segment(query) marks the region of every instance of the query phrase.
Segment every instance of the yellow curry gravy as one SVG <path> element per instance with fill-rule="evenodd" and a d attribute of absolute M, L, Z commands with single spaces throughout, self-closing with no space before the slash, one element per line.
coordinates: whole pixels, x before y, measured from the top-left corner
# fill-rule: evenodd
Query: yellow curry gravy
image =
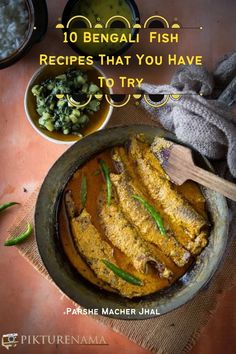
<path fill-rule="evenodd" d="M 118 40 L 122 38 L 122 34 L 129 38 L 132 32 L 132 28 L 134 24 L 133 12 L 131 6 L 124 0 L 85 0 L 76 2 L 71 12 L 71 17 L 73 20 L 70 25 L 71 32 L 76 32 L 79 37 L 75 45 L 86 54 L 94 56 L 101 54 L 111 55 L 119 51 L 127 44 L 119 40 L 115 42 L 110 41 L 106 42 L 99 40 L 94 41 L 92 36 L 90 42 L 85 42 L 85 32 L 89 32 L 93 36 L 95 34 L 100 36 L 102 34 L 106 35 L 117 34 Z M 80 28 L 78 21 L 78 16 L 82 16 L 87 19 L 88 19 L 93 28 L 89 28 L 87 20 L 84 21 L 85 28 Z M 111 26 L 113 21 L 113 25 L 117 19 L 126 25 L 124 28 L 115 28 Z M 95 27 L 98 23 L 101 27 L 99 28 Z M 127 28 L 129 23 L 131 28 Z"/>
<path fill-rule="evenodd" d="M 80 199 L 81 176 L 86 175 L 87 179 L 87 199 L 86 208 L 91 216 L 94 225 L 108 243 L 109 241 L 105 237 L 99 221 L 97 201 L 102 188 L 104 185 L 104 180 L 101 173 L 98 174 L 99 168 L 99 159 L 103 159 L 110 168 L 110 172 L 117 172 L 113 164 L 111 156 L 111 148 L 94 157 L 81 167 L 73 176 L 66 187 L 66 191 L 71 189 L 77 209 L 81 210 Z M 97 278 L 80 255 L 75 247 L 70 231 L 63 202 L 59 212 L 59 232 L 61 241 L 65 252 L 71 263 L 81 275 L 92 283 L 110 291 L 115 291 Z M 146 276 L 148 280 L 147 284 L 143 290 L 143 294 L 149 294 L 170 286 L 174 282 L 185 273 L 193 261 L 193 257 L 186 266 L 179 268 L 167 257 L 161 253 L 161 258 L 166 264 L 169 269 L 172 270 L 174 275 L 171 281 L 158 276 L 155 270 L 150 267 Z M 206 217 L 205 205 L 205 201 L 198 185 L 190 181 L 177 188 L 193 206 L 198 212 Z M 125 255 L 113 246 L 114 250 L 114 256 L 119 267 L 128 272 L 136 272 Z M 160 252 L 157 246 L 152 245 L 153 250 L 160 258 Z"/>

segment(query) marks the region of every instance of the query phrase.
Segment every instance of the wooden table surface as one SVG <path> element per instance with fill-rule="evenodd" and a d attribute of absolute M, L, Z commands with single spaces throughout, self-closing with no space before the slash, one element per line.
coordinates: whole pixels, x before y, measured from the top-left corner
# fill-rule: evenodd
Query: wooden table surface
<path fill-rule="evenodd" d="M 0 264 L 0 330 L 1 334 L 8 333 L 37 334 L 59 334 L 104 336 L 109 345 L 104 347 L 89 346 L 85 347 L 61 346 L 34 346 L 34 353 L 82 353 L 102 353 L 143 354 L 148 352 L 122 336 L 99 324 L 94 320 L 86 316 L 74 317 L 63 317 L 63 311 L 71 302 L 65 299 L 61 299 L 61 295 L 55 287 L 39 275 L 19 254 L 15 248 L 4 248 L 2 244 L 7 235 L 8 228 L 14 219 L 17 207 L 15 207 L 5 213 L 1 220 L 0 247 L 1 251 Z M 46 141 L 37 134 L 28 123 L 24 113 L 23 100 L 25 89 L 28 81 L 38 66 L 38 56 L 40 52 L 51 53 L 60 53 L 61 48 L 66 53 L 73 53 L 68 49 L 60 46 L 58 40 L 59 36 L 53 28 L 61 14 L 66 2 L 65 0 L 48 0 L 50 19 L 50 28 L 46 36 L 41 43 L 37 44 L 25 58 L 10 68 L 0 71 L 0 120 L 1 124 L 0 135 L 1 146 L 0 151 L 1 180 L 0 191 L 0 203 L 10 200 L 16 200 L 22 203 L 26 201 L 29 195 L 43 179 L 51 165 L 68 148 L 63 145 L 57 145 Z M 204 61 L 209 69 L 213 68 L 218 58 L 224 54 L 235 49 L 236 28 L 235 24 L 236 2 L 232 0 L 199 0 L 195 1 L 187 0 L 136 0 L 143 18 L 151 16 L 155 12 L 164 16 L 171 22 L 176 16 L 182 24 L 190 27 L 203 26 L 203 31 L 183 31 L 178 51 L 182 53 L 204 55 Z M 236 287 L 219 295 L 217 309 L 205 328 L 191 353 L 196 354 L 230 354 L 236 352 Z M 127 68 L 107 68 L 107 74 L 117 75 L 121 72 L 131 76 L 138 75 L 145 78 L 146 82 L 161 83 L 168 83 L 174 68 L 138 68 L 132 65 Z M 142 51 L 154 54 L 167 53 L 169 49 L 163 46 L 151 47 L 145 42 L 141 42 Z M 135 53 L 141 49 L 135 46 L 129 51 Z M 20 346 L 14 351 L 20 354 Z"/>

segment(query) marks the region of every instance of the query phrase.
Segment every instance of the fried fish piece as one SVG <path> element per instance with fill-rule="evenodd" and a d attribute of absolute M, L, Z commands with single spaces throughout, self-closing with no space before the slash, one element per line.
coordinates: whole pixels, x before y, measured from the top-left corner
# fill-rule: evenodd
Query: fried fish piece
<path fill-rule="evenodd" d="M 100 212 L 99 214 L 102 226 L 103 226 L 106 236 L 114 246 L 121 250 L 132 262 L 135 269 L 142 273 L 146 273 L 148 269 L 149 264 L 154 266 L 157 270 L 160 276 L 168 279 L 172 277 L 172 272 L 166 266 L 163 262 L 159 260 L 153 255 L 148 243 L 141 238 L 139 234 L 135 228 L 127 219 L 123 213 L 119 205 L 118 206 L 114 198 L 110 206 L 105 202 L 100 203 Z M 105 198 L 101 197 L 101 201 Z"/>
<path fill-rule="evenodd" d="M 142 192 L 137 188 L 129 177 L 124 173 L 118 174 L 111 174 L 111 180 L 116 190 L 122 210 L 131 223 L 132 223 L 137 227 L 139 231 L 142 236 L 146 241 L 151 242 L 158 246 L 161 251 L 167 256 L 171 258 L 177 266 L 182 267 L 188 262 L 190 257 L 190 253 L 183 248 L 176 240 L 173 236 L 169 230 L 167 233 L 167 235 L 163 236 L 158 229 L 156 223 L 147 211 L 143 205 L 133 198 L 133 195 L 137 195 L 142 196 Z"/>
<path fill-rule="evenodd" d="M 145 295 L 145 290 L 146 280 L 138 274 L 144 284 L 140 286 L 133 285 L 128 283 L 116 275 L 109 269 L 106 266 L 103 262 L 104 259 L 116 265 L 117 265 L 116 261 L 113 255 L 113 249 L 108 242 L 103 239 L 98 231 L 92 223 L 90 214 L 84 208 L 79 216 L 75 217 L 76 213 L 74 207 L 74 203 L 70 192 L 66 192 L 65 199 L 67 213 L 70 219 L 71 231 L 76 246 L 81 255 L 97 277 L 115 289 L 124 296 L 131 298 L 136 296 Z M 134 274 L 136 277 L 137 273 Z"/>
<path fill-rule="evenodd" d="M 184 230 L 182 226 L 175 223 L 175 218 L 171 219 L 165 212 L 164 209 L 157 199 L 157 204 L 158 210 L 163 218 L 165 219 L 167 225 L 169 225 L 171 230 L 173 230 L 174 236 L 178 242 L 180 244 L 187 250 L 194 255 L 199 254 L 204 247 L 205 247 L 207 243 L 206 232 L 202 231 L 194 240 L 191 239 L 188 233 Z M 145 173 L 141 179 L 140 176 L 137 172 L 137 167 L 136 160 L 130 157 L 126 151 L 123 147 L 116 147 L 113 152 L 113 159 L 115 163 L 117 170 L 121 173 L 123 172 L 129 176 L 143 195 L 147 194 L 149 188 L 145 188 L 145 184 L 143 181 L 147 175 Z M 165 174 L 162 169 L 161 177 L 166 178 Z M 155 181 L 152 182 L 155 183 Z"/>
<path fill-rule="evenodd" d="M 160 164 L 151 151 L 149 146 L 135 138 L 133 138 L 129 149 L 131 157 L 136 164 L 138 173 L 153 200 L 157 201 L 172 221 L 174 223 L 180 225 L 189 236 L 193 240 L 202 233 L 202 231 L 207 225 L 207 223 L 203 216 L 196 212 L 195 210 L 181 194 L 177 192 L 177 191 L 167 177 L 163 177 L 163 170 Z"/>
<path fill-rule="evenodd" d="M 134 270 L 128 272 L 142 281 L 142 285 L 139 286 L 128 283 L 116 275 L 109 269 L 105 265 L 102 260 L 105 259 L 116 266 L 117 264 L 114 254 L 114 249 L 101 235 L 92 223 L 90 214 L 84 209 L 79 216 L 75 208 L 74 202 L 70 191 L 68 191 L 65 196 L 65 201 L 67 213 L 70 223 L 73 240 L 80 254 L 98 278 L 125 297 L 130 298 L 141 296 L 157 291 L 159 287 L 158 283 L 153 281 L 155 278 L 155 274 L 143 274 Z M 163 286 L 168 286 L 168 279 L 164 278 L 162 280 Z M 127 267 L 129 260 L 125 258 L 123 261 Z"/>

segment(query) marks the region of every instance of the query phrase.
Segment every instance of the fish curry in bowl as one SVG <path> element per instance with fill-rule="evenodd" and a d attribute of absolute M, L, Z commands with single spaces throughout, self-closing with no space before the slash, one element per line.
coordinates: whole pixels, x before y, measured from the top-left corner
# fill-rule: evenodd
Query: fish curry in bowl
<path fill-rule="evenodd" d="M 168 288 L 186 273 L 195 262 L 197 257 L 207 245 L 211 228 L 208 216 L 206 201 L 201 189 L 198 185 L 190 181 L 181 186 L 174 185 L 165 173 L 157 157 L 157 151 L 160 138 L 156 137 L 150 145 L 143 134 L 133 135 L 125 144 L 108 148 L 94 156 L 77 169 L 64 189 L 58 212 L 58 233 L 65 253 L 74 269 L 88 281 L 101 289 L 112 293 L 116 293 L 125 298 L 140 298 Z"/>

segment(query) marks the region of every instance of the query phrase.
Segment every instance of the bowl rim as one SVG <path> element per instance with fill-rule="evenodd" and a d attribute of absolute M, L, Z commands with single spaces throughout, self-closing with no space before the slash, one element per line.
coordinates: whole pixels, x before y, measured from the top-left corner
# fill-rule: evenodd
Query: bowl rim
<path fill-rule="evenodd" d="M 69 141 L 60 140 L 50 137 L 43 133 L 43 131 L 34 124 L 33 120 L 30 115 L 28 108 L 28 100 L 30 89 L 34 82 L 37 78 L 45 69 L 49 65 L 43 65 L 36 70 L 31 78 L 28 83 L 26 89 L 24 97 L 24 108 L 26 116 L 30 124 L 37 133 L 44 138 L 49 141 L 60 145 L 71 145 L 81 140 L 90 134 L 87 135 L 79 140 L 78 139 Z M 105 119 L 101 125 L 95 132 L 104 129 L 108 123 L 109 122 L 114 110 L 114 107 L 108 103 L 109 105 L 109 109 L 107 115 Z M 103 77 L 107 78 L 107 77 L 103 71 L 98 65 L 94 64 L 92 66 L 91 64 L 91 69 L 94 69 L 98 71 Z M 112 88 L 108 88 L 109 90 L 109 94 L 112 96 L 113 92 Z"/>
<path fill-rule="evenodd" d="M 0 70 L 8 67 L 14 64 L 24 57 L 36 42 L 40 41 L 45 34 L 47 30 L 48 24 L 48 10 L 47 5 L 45 0 L 42 0 L 39 2 L 35 0 L 25 0 L 26 5 L 29 15 L 29 22 L 26 34 L 23 42 L 19 48 L 6 58 L 0 60 Z"/>
<path fill-rule="evenodd" d="M 112 296 L 101 290 L 96 291 L 97 287 L 88 286 L 85 281 L 81 281 L 81 275 L 79 278 L 74 276 L 72 280 L 68 274 L 69 260 L 65 261 L 65 255 L 59 253 L 57 247 L 58 236 L 57 232 L 57 228 L 54 224 L 59 203 L 59 199 L 69 179 L 81 164 L 88 160 L 91 156 L 91 151 L 82 156 L 82 162 L 78 160 L 78 154 L 87 151 L 87 146 L 90 146 L 94 153 L 98 152 L 93 139 L 96 137 L 99 144 L 99 149 L 106 148 L 109 144 L 102 141 L 104 134 L 106 134 L 106 141 L 113 142 L 115 132 L 119 130 L 119 140 L 122 140 L 121 133 L 128 134 L 141 133 L 165 137 L 181 144 L 172 133 L 167 132 L 156 126 L 137 124 L 132 125 L 114 127 L 98 132 L 94 133 L 70 147 L 54 164 L 49 171 L 43 183 L 37 199 L 35 214 L 35 229 L 37 246 L 43 262 L 50 275 L 55 283 L 66 295 L 85 308 L 97 308 L 99 312 L 103 308 L 111 306 L 115 303 L 118 309 L 136 306 L 132 300 L 123 299 L 115 302 Z M 157 301 L 161 299 L 163 292 L 154 293 L 151 300 L 140 298 L 139 300 L 142 304 L 146 301 L 145 307 L 151 306 L 162 310 L 159 315 L 155 314 L 135 315 L 113 314 L 105 315 L 100 312 L 99 315 L 117 319 L 134 320 L 143 320 L 153 318 L 170 312 L 182 306 L 194 298 L 209 282 L 219 267 L 224 255 L 228 240 L 229 214 L 226 198 L 214 192 L 210 192 L 216 196 L 222 205 L 221 210 L 221 216 L 224 222 L 219 218 L 221 224 L 218 224 L 220 235 L 216 236 L 217 240 L 220 244 L 218 248 L 214 249 L 215 257 L 210 259 L 201 257 L 199 259 L 203 269 L 200 269 L 200 275 L 197 280 L 194 278 L 195 274 L 194 270 L 199 264 L 198 262 L 194 264 L 194 269 L 185 274 L 184 277 L 190 272 L 193 274 L 193 284 L 189 284 L 182 289 L 181 286 L 184 282 L 181 278 L 166 291 L 164 290 L 165 297 L 169 300 L 165 303 L 159 305 Z M 67 169 L 63 176 L 64 178 L 66 173 L 67 180 L 62 182 L 59 176 L 59 172 L 62 165 L 67 165 Z M 59 180 L 52 185 L 50 179 L 55 176 Z M 171 291 L 175 291 L 177 287 L 177 295 L 173 298 Z M 62 263 L 64 268 L 58 270 L 58 264 Z M 73 160 L 76 156 L 76 168 L 72 164 Z M 178 291 L 178 284 L 180 287 L 181 297 Z M 46 204 L 52 204 L 52 199 L 54 199 L 54 204 L 50 206 Z M 215 241 L 213 238 L 213 245 L 215 248 Z M 78 290 L 78 281 L 81 283 Z M 204 265 L 206 260 L 208 260 L 208 264 Z M 59 250 L 63 252 L 61 246 Z M 92 300 L 88 298 L 92 295 Z M 51 216 L 53 220 L 49 221 Z M 105 300 L 106 305 L 103 304 Z"/>
<path fill-rule="evenodd" d="M 70 0 L 66 3 L 62 16 L 62 23 L 65 27 L 61 31 L 66 32 L 67 30 L 66 25 L 68 21 L 71 11 L 76 2 L 81 1 L 79 0 Z M 125 0 L 128 4 L 130 6 L 131 10 L 133 13 L 134 17 L 136 17 L 136 24 L 138 23 L 137 18 L 140 22 L 140 14 L 138 6 L 135 0 Z M 128 49 L 132 47 L 133 43 L 125 43 L 124 46 L 112 54 L 111 55 L 115 57 L 116 57 L 125 53 Z M 73 43 L 69 41 L 68 44 L 71 48 L 75 52 L 80 55 L 84 55 L 86 56 L 91 55 L 81 50 Z M 132 28 L 132 39 L 136 38 L 136 37 L 139 32 L 139 28 Z M 94 60 L 98 62 L 99 62 L 99 58 L 97 55 L 93 55 Z"/>

